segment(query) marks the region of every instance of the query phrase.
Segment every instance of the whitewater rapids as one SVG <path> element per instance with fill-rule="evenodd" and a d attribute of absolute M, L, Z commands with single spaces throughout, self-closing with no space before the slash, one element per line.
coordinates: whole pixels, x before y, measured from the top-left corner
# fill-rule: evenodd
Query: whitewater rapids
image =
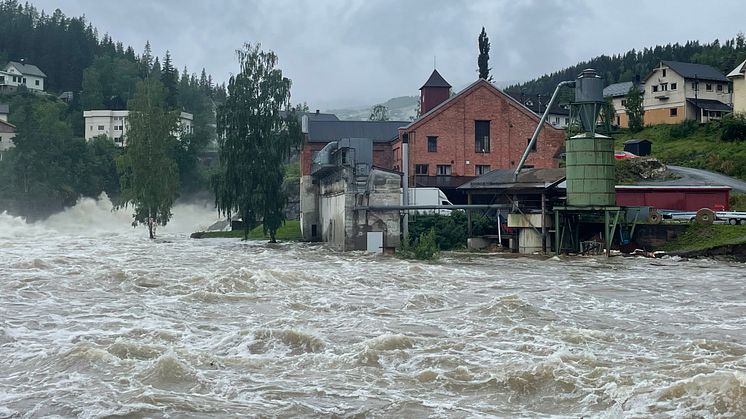
<path fill-rule="evenodd" d="M 34 225 L 6 214 L 0 215 L 0 417 L 224 417 L 228 416 L 333 417 L 707 417 L 746 417 L 746 270 L 743 264 L 703 260 L 616 258 L 540 258 L 500 256 L 452 256 L 431 264 L 353 253 L 336 253 L 318 245 L 247 242 L 231 239 L 189 239 L 188 234 L 213 223 L 217 216 L 210 206 L 176 206 L 172 223 L 158 230 L 159 240 L 149 241 L 145 227 L 131 228 L 131 210 L 112 212 L 110 201 L 83 199 L 73 208 Z"/>

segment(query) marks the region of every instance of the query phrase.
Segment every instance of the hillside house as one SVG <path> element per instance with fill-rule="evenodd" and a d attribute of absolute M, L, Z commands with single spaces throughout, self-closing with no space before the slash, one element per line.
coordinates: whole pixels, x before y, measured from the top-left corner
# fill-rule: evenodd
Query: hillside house
<path fill-rule="evenodd" d="M 14 91 L 20 86 L 24 86 L 31 91 L 39 92 L 43 92 L 45 88 L 45 81 L 47 77 L 45 73 L 40 70 L 37 66 L 20 62 L 10 61 L 0 72 L 0 91 Z"/>
<path fill-rule="evenodd" d="M 126 110 L 91 110 L 84 111 L 85 127 L 85 140 L 89 141 L 94 138 L 101 135 L 105 135 L 114 141 L 115 145 L 122 147 L 126 146 L 127 118 L 130 112 Z M 179 118 L 179 131 L 176 133 L 177 137 L 182 133 L 193 133 L 193 128 L 192 123 L 193 119 L 193 115 L 185 112 L 181 112 Z"/>
<path fill-rule="evenodd" d="M 9 106 L 8 104 L 0 104 L 0 162 L 2 159 L 3 152 L 15 146 L 12 140 L 15 136 L 16 132 L 16 127 L 8 122 Z"/>
<path fill-rule="evenodd" d="M 746 60 L 745 60 L 728 74 L 727 78 L 731 80 L 732 84 L 732 98 L 733 112 L 738 113 L 746 113 Z"/>
<path fill-rule="evenodd" d="M 644 80 L 645 90 L 643 104 L 645 112 L 644 121 L 646 125 L 667 124 L 675 124 L 687 120 L 694 120 L 702 123 L 719 118 L 728 113 L 732 112 L 731 102 L 731 94 L 728 79 L 718 70 L 708 65 L 670 61 L 662 61 Z"/>
<path fill-rule="evenodd" d="M 556 128 L 567 128 L 570 123 L 570 107 L 568 103 L 554 103 L 547 115 L 547 119 L 546 121 Z M 527 97 L 521 94 L 516 95 L 505 92 L 515 99 L 519 101 L 525 106 L 540 117 L 543 115 L 547 108 L 547 104 L 550 99 L 550 96 L 546 96 L 536 95 L 536 97 Z"/>
<path fill-rule="evenodd" d="M 514 168 L 520 159 L 539 121 L 540 117 L 520 102 L 498 89 L 488 81 L 479 79 L 454 96 L 446 95 L 450 85 L 435 71 L 421 89 L 422 116 L 399 130 L 399 135 L 392 145 L 393 170 L 402 170 L 401 144 L 404 132 L 409 134 L 409 173 L 414 179 L 413 186 L 435 186 L 443 188 L 455 188 L 475 177 L 496 169 Z M 527 167 L 557 167 L 565 135 L 563 130 L 547 122 L 527 163 Z"/>
<path fill-rule="evenodd" d="M 627 128 L 629 122 L 626 110 L 626 97 L 634 83 L 632 81 L 628 82 L 614 83 L 604 88 L 603 93 L 604 98 L 610 98 L 615 111 L 614 125 L 623 128 Z M 639 85 L 640 92 L 644 92 L 644 86 Z"/>

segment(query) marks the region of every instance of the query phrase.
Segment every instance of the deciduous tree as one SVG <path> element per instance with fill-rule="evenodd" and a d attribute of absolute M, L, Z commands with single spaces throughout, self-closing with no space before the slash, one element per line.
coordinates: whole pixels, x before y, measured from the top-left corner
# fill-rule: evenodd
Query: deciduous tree
<path fill-rule="evenodd" d="M 628 92 L 626 98 L 626 111 L 628 118 L 628 126 L 631 132 L 638 132 L 644 128 L 644 119 L 643 96 L 638 85 L 634 84 L 633 85 Z"/>
<path fill-rule="evenodd" d="M 385 105 L 381 104 L 373 106 L 369 120 L 372 121 L 389 121 L 388 109 Z"/>
<path fill-rule="evenodd" d="M 133 225 L 144 224 L 148 226 L 150 239 L 155 238 L 155 225 L 166 225 L 171 216 L 171 208 L 176 198 L 179 182 L 177 165 L 173 158 L 173 154 L 177 141 L 174 135 L 177 129 L 177 112 L 168 110 L 165 104 L 166 92 L 161 82 L 152 77 L 138 83 L 135 95 L 130 102 L 130 112 L 128 118 L 127 143 L 125 151 L 117 160 L 117 166 L 120 174 L 121 194 L 121 206 L 133 205 L 135 211 Z"/>
<path fill-rule="evenodd" d="M 229 216 L 237 212 L 243 219 L 245 237 L 258 220 L 262 221 L 265 234 L 269 234 L 272 242 L 276 242 L 275 233 L 284 221 L 283 211 L 286 200 L 282 187 L 284 172 L 283 164 L 300 142 L 301 136 L 296 112 L 281 113 L 289 110 L 291 80 L 282 76 L 282 71 L 276 67 L 278 58 L 272 51 L 262 51 L 259 45 L 244 44 L 243 49 L 237 51 L 240 71 L 229 79 L 227 101 L 218 108 L 217 121 L 220 167 L 218 174 L 213 177 L 212 182 L 216 197 L 216 205 L 220 213 Z"/>

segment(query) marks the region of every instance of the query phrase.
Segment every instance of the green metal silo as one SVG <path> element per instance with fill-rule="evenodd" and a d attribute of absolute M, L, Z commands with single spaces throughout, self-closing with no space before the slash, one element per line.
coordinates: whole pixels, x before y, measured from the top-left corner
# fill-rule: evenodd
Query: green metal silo
<path fill-rule="evenodd" d="M 566 141 L 566 169 L 567 205 L 574 207 L 607 207 L 616 205 L 615 188 L 616 181 L 615 176 L 614 146 L 612 138 L 595 133 L 596 123 L 600 111 L 604 103 L 603 92 L 603 81 L 594 70 L 588 69 L 583 71 L 576 80 L 575 87 L 575 101 L 572 105 L 574 114 L 578 117 L 583 128 L 584 133 L 572 137 Z"/>

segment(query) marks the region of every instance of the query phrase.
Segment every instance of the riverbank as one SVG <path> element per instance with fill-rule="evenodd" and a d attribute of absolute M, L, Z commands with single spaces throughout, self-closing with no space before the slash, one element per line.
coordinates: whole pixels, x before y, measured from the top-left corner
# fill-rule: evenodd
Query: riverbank
<path fill-rule="evenodd" d="M 661 248 L 668 254 L 685 257 L 701 257 L 724 256 L 746 262 L 746 225 L 735 225 L 719 224 L 703 225 L 695 223 L 688 226 L 686 231 Z"/>
<path fill-rule="evenodd" d="M 278 230 L 276 236 L 276 240 L 289 241 L 301 241 L 302 237 L 300 229 L 300 222 L 297 220 L 287 220 Z M 244 234 L 243 230 L 235 230 L 233 231 L 205 231 L 192 233 L 190 237 L 195 239 L 210 238 L 244 238 Z M 270 240 L 269 235 L 264 235 L 263 226 L 260 225 L 250 231 L 247 240 Z"/>

